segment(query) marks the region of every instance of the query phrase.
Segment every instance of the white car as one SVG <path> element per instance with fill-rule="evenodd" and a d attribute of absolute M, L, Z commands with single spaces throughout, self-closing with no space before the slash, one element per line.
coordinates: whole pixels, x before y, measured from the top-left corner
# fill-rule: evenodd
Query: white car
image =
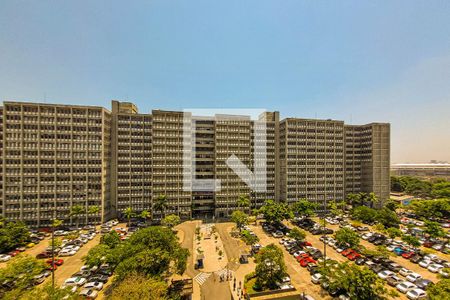
<path fill-rule="evenodd" d="M 403 293 L 407 293 L 410 290 L 417 288 L 418 287 L 414 284 L 410 282 L 406 281 L 405 281 L 396 285 L 397 290 L 398 290 Z"/>
<path fill-rule="evenodd" d="M 416 289 L 409 290 L 406 295 L 408 299 L 414 300 L 421 299 L 425 299 L 427 296 L 426 292 L 423 290 L 418 288 L 414 288 Z"/>
<path fill-rule="evenodd" d="M 446 269 L 441 269 L 439 272 L 440 275 L 445 278 L 450 278 L 450 274 L 449 273 L 444 271 Z"/>
<path fill-rule="evenodd" d="M 373 234 L 374 233 L 369 233 L 371 232 L 362 234 L 362 239 L 366 240 L 370 238 Z"/>
<path fill-rule="evenodd" d="M 294 252 L 293 256 L 296 258 L 302 254 L 305 254 L 307 252 L 303 251 L 296 251 L 298 252 Z"/>
<path fill-rule="evenodd" d="M 395 273 L 389 270 L 385 270 L 383 271 L 382 271 L 377 274 L 381 279 L 385 279 L 391 276 L 395 275 Z"/>
<path fill-rule="evenodd" d="M 0 254 L 0 262 L 5 262 L 10 260 L 11 258 L 11 256 L 6 254 Z"/>
<path fill-rule="evenodd" d="M 430 264 L 427 269 L 432 272 L 434 273 L 438 273 L 440 270 L 444 268 L 444 266 L 439 264 Z"/>
<path fill-rule="evenodd" d="M 86 281 L 86 279 L 82 277 L 73 277 L 66 279 L 64 282 L 63 287 L 72 286 L 79 286 L 83 285 Z"/>
<path fill-rule="evenodd" d="M 69 249 L 65 249 L 61 250 L 58 254 L 58 256 L 72 256 L 76 254 L 76 251 Z"/>
<path fill-rule="evenodd" d="M 96 290 L 90 289 L 84 289 L 78 294 L 81 296 L 85 298 L 91 299 L 95 299 L 98 295 L 98 292 Z"/>
<path fill-rule="evenodd" d="M 405 268 L 401 268 L 399 271 L 400 275 L 405 276 L 405 277 L 409 275 L 410 274 L 414 273 L 414 272 L 410 270 Z"/>
<path fill-rule="evenodd" d="M 336 247 L 336 251 L 339 253 L 343 252 L 345 250 L 343 249 L 338 247 L 337 249 Z"/>
<path fill-rule="evenodd" d="M 283 290 L 292 289 L 294 288 L 293 285 L 292 285 L 288 283 L 283 283 L 285 284 L 280 284 L 279 287 L 279 289 Z"/>
<path fill-rule="evenodd" d="M 392 252 L 392 250 L 393 252 L 395 248 L 399 246 L 392 244 L 386 247 L 387 250 Z"/>
<path fill-rule="evenodd" d="M 412 273 L 408 275 L 407 274 L 406 278 L 408 281 L 413 283 L 417 280 L 422 278 L 423 277 L 419 274 L 415 273 Z"/>
<path fill-rule="evenodd" d="M 426 259 L 428 260 L 423 260 L 419 262 L 419 265 L 424 268 L 427 268 L 432 262 L 433 261 Z"/>
<path fill-rule="evenodd" d="M 322 274 L 318 273 L 317 273 L 311 276 L 311 282 L 315 284 L 319 284 L 322 277 L 323 277 Z"/>
<path fill-rule="evenodd" d="M 84 285 L 83 288 L 87 289 L 91 289 L 100 290 L 103 288 L 103 283 L 101 282 L 92 281 L 94 282 L 89 282 Z"/>

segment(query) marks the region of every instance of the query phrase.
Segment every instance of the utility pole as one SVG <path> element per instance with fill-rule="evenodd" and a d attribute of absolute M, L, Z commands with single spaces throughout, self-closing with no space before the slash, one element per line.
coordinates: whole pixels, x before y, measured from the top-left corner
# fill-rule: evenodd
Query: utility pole
<path fill-rule="evenodd" d="M 327 244 L 325 239 L 326 235 L 325 233 L 323 234 L 324 240 L 323 238 L 324 250 L 324 270 L 326 267 L 326 259 L 327 261 L 326 254 L 326 246 Z M 326 200 L 324 197 L 323 205 L 323 209 L 324 209 L 322 217 L 323 219 L 323 229 L 325 229 L 326 222 L 325 222 L 326 204 Z"/>

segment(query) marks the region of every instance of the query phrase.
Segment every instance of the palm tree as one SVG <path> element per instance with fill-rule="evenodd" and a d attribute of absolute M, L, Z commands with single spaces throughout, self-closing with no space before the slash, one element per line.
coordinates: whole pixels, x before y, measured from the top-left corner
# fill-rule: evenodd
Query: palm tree
<path fill-rule="evenodd" d="M 159 211 L 161 215 L 161 219 L 163 219 L 165 216 L 165 212 L 168 207 L 166 195 L 159 195 L 153 205 L 153 210 L 155 211 Z"/>
<path fill-rule="evenodd" d="M 378 205 L 380 202 L 378 198 L 375 193 L 372 192 L 367 195 L 367 199 L 370 203 L 370 207 L 373 208 L 374 206 L 378 206 Z"/>
<path fill-rule="evenodd" d="M 100 211 L 100 207 L 95 205 L 90 206 L 88 208 L 88 212 L 89 214 L 98 215 L 98 214 Z"/>
<path fill-rule="evenodd" d="M 73 205 L 70 212 L 70 216 L 72 216 L 76 218 L 76 226 L 78 229 L 79 225 L 79 216 L 85 213 L 85 208 L 81 205 Z"/>
<path fill-rule="evenodd" d="M 130 222 L 131 216 L 132 218 L 135 214 L 132 208 L 131 207 L 127 207 L 123 212 L 123 213 L 127 219 L 128 223 L 128 227 L 130 226 Z"/>
<path fill-rule="evenodd" d="M 147 220 L 151 215 L 149 211 L 148 210 L 144 210 L 140 213 L 140 217 L 146 222 L 147 222 Z"/>
<path fill-rule="evenodd" d="M 239 209 L 240 208 L 242 207 L 245 212 L 247 207 L 248 208 L 249 208 L 251 203 L 250 202 L 249 197 L 246 195 L 240 195 L 237 201 L 237 205 Z"/>

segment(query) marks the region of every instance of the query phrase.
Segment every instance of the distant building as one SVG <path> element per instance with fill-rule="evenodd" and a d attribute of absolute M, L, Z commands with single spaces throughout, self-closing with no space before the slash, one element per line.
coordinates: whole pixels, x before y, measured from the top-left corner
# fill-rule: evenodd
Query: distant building
<path fill-rule="evenodd" d="M 445 178 L 450 181 L 450 163 L 405 163 L 403 164 L 395 164 L 391 165 L 391 174 L 398 176 L 411 176 L 418 177 L 426 179 L 437 178 Z"/>
<path fill-rule="evenodd" d="M 150 113 L 140 113 L 134 103 L 113 101 L 111 112 L 103 107 L 17 102 L 4 102 L 0 114 L 0 215 L 10 220 L 21 220 L 34 227 L 49 226 L 54 218 L 62 219 L 69 223 L 75 218 L 70 215 L 71 207 L 81 205 L 86 211 L 77 217 L 81 223 L 96 223 L 121 214 L 129 206 L 137 213 L 146 210 L 154 216 L 162 215 L 161 211 L 153 211 L 155 200 L 163 194 L 167 200 L 165 214 L 177 214 L 183 218 L 227 218 L 238 208 L 237 201 L 240 195 L 248 195 L 252 208 L 258 208 L 268 199 L 292 203 L 303 197 L 320 205 L 332 200 L 342 201 L 349 193 L 374 192 L 382 202 L 390 198 L 390 125 L 386 123 L 372 123 L 364 125 L 346 125 L 343 121 L 290 118 L 280 120 L 278 111 L 262 113 L 257 121 L 247 116 L 217 115 L 213 118 L 193 115 L 175 111 L 154 110 Z M 265 168 L 267 176 L 255 179 L 256 186 L 266 186 L 265 190 L 252 191 L 226 163 L 231 154 L 235 156 L 253 172 L 257 168 Z M 221 180 L 221 190 L 184 189 L 184 170 L 192 167 L 195 160 L 195 178 L 204 181 Z M 261 127 L 266 129 L 264 161 L 256 157 L 261 146 L 256 138 Z M 185 148 L 184 139 L 196 141 Z"/>

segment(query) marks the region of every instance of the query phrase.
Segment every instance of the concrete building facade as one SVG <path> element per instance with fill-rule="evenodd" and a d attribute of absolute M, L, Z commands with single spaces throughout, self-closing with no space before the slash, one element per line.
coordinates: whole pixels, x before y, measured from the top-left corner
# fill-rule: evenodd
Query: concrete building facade
<path fill-rule="evenodd" d="M 113 101 L 111 112 L 102 107 L 12 102 L 5 102 L 0 109 L 0 165 L 2 169 L 0 176 L 0 215 L 11 220 L 22 220 L 33 226 L 48 226 L 54 217 L 72 222 L 93 223 L 122 214 L 129 206 L 136 214 L 147 210 L 155 220 L 173 213 L 185 218 L 227 218 L 236 209 L 238 196 L 245 195 L 250 199 L 251 208 L 259 208 L 267 198 L 292 203 L 303 197 L 318 204 L 321 208 L 330 200 L 343 200 L 349 192 L 374 192 L 382 201 L 389 198 L 390 124 L 345 125 L 343 121 L 288 118 L 280 121 L 279 112 L 265 112 L 256 121 L 247 116 L 216 115 L 212 117 L 199 116 L 173 111 L 154 110 L 150 113 L 140 113 L 134 103 Z M 253 191 L 227 164 L 227 159 L 234 154 L 252 173 L 258 168 L 265 169 L 265 177 L 256 178 L 255 184 L 267 187 L 264 191 Z M 220 180 L 221 189 L 204 191 L 186 185 L 187 175 L 195 171 L 195 179 Z M 266 133 L 264 143 L 265 159 L 256 156 L 261 145 L 257 137 L 262 128 Z M 84 208 L 83 214 L 74 216 L 69 213 L 76 204 Z"/>

